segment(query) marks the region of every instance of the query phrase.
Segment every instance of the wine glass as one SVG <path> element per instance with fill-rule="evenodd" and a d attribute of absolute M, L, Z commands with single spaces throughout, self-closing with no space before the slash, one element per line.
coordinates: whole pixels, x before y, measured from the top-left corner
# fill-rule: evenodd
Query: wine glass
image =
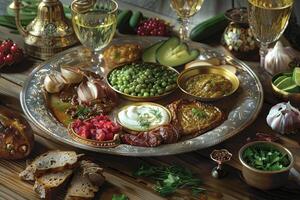
<path fill-rule="evenodd" d="M 181 26 L 179 31 L 181 40 L 188 40 L 188 34 L 189 18 L 196 14 L 201 8 L 202 4 L 203 4 L 204 0 L 171 0 L 171 7 L 175 10 L 177 14 L 180 19 Z"/>
<path fill-rule="evenodd" d="M 73 27 L 78 38 L 82 45 L 88 48 L 93 52 L 93 56 L 92 61 L 96 66 L 96 67 L 100 67 L 100 71 L 105 74 L 105 69 L 101 66 L 102 61 L 102 57 L 101 50 L 107 46 L 111 41 L 114 35 L 116 30 L 117 18 L 117 14 L 118 4 L 113 0 L 74 0 L 71 5 L 72 15 L 72 21 Z"/>
<path fill-rule="evenodd" d="M 268 45 L 276 41 L 280 38 L 284 31 L 287 26 L 292 11 L 292 7 L 295 0 L 248 0 L 248 10 L 249 24 L 253 34 L 257 41 L 261 43 L 260 50 L 260 57 L 261 67 L 265 68 L 265 57 L 267 53 L 268 49 Z"/>

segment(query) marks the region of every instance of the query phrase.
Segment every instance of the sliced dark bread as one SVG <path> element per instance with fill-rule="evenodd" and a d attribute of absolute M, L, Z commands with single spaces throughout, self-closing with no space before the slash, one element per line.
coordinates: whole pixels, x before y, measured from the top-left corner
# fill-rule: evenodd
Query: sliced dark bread
<path fill-rule="evenodd" d="M 26 167 L 27 168 L 18 175 L 24 180 L 31 180 L 31 181 L 35 180 L 35 177 L 38 177 L 46 173 L 51 172 L 57 172 L 76 167 L 77 161 L 78 163 L 78 158 L 82 156 L 77 154 L 73 151 L 61 151 L 55 150 L 57 151 L 50 151 L 43 154 L 34 159 L 32 163 Z"/>
<path fill-rule="evenodd" d="M 89 200 L 94 198 L 96 193 L 98 192 L 99 188 L 103 183 L 105 180 L 104 176 L 102 175 L 103 169 L 96 164 L 89 161 L 81 161 L 80 166 L 80 167 L 75 173 L 69 186 L 65 200 Z"/>
<path fill-rule="evenodd" d="M 72 174 L 72 170 L 69 170 L 71 169 L 60 172 L 52 172 L 44 175 L 36 179 L 34 186 L 34 191 L 38 193 L 40 197 L 40 198 L 47 199 L 55 199 L 51 197 L 64 186 L 64 183 L 66 183 L 68 179 L 71 175 Z"/>

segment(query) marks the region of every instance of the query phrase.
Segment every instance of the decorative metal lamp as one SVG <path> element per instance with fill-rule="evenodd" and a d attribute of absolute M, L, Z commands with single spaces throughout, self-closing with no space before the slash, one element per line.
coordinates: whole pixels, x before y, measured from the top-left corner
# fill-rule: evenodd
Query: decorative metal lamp
<path fill-rule="evenodd" d="M 45 60 L 53 56 L 53 55 L 74 45 L 78 42 L 77 38 L 72 27 L 71 21 L 65 17 L 65 16 L 62 4 L 59 0 L 42 0 L 39 5 L 36 18 L 25 28 L 21 25 L 20 16 L 20 10 L 22 5 L 20 0 L 15 0 L 11 6 L 15 10 L 16 16 L 15 18 L 17 27 L 19 31 L 24 38 L 25 46 L 25 50 L 28 55 Z"/>

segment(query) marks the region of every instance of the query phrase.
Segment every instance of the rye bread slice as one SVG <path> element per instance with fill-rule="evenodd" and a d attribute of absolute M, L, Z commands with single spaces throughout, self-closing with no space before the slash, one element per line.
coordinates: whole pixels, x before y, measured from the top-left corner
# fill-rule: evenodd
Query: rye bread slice
<path fill-rule="evenodd" d="M 89 161 L 81 161 L 80 166 L 80 167 L 75 173 L 69 186 L 65 200 L 89 200 L 94 198 L 96 193 L 98 192 L 100 186 L 104 183 L 105 179 L 103 175 L 102 176 L 103 169 L 96 164 Z"/>
<path fill-rule="evenodd" d="M 19 174 L 20 178 L 24 180 L 33 181 L 37 177 L 49 172 L 59 172 L 68 169 L 72 169 L 76 166 L 78 162 L 78 158 L 82 156 L 77 154 L 73 151 L 62 151 L 56 150 L 54 151 L 50 151 L 43 154 L 34 159 L 32 163 L 26 167 L 26 169 Z"/>
<path fill-rule="evenodd" d="M 36 179 L 34 186 L 34 191 L 38 193 L 40 197 L 40 198 L 47 199 L 53 199 L 52 197 L 56 192 L 62 188 L 67 181 L 71 175 L 72 174 L 72 170 L 64 170 L 66 171 L 58 172 L 52 172 L 44 175 Z"/>

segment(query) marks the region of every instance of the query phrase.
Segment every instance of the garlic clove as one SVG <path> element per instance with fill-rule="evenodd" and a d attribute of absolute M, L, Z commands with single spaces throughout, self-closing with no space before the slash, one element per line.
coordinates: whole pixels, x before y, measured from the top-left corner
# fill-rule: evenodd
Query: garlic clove
<path fill-rule="evenodd" d="M 78 86 L 77 91 L 78 98 L 79 102 L 88 102 L 94 99 L 93 92 L 92 92 L 90 87 L 88 85 L 86 80 L 85 82 L 83 82 Z"/>
<path fill-rule="evenodd" d="M 66 80 L 64 78 L 60 73 L 56 71 L 52 71 L 48 76 L 47 74 L 44 80 L 44 87 L 47 92 L 52 93 L 56 93 L 61 91 L 65 85 Z"/>
<path fill-rule="evenodd" d="M 76 69 L 69 67 L 61 67 L 61 73 L 64 78 L 68 84 L 80 83 L 82 81 L 83 77 L 83 75 L 78 71 L 77 73 Z"/>
<path fill-rule="evenodd" d="M 293 59 L 293 58 L 282 44 L 279 40 L 274 47 L 273 49 L 269 49 L 269 50 L 265 58 L 265 70 L 271 74 L 275 74 L 281 72 L 288 71 L 289 69 L 289 64 Z"/>

